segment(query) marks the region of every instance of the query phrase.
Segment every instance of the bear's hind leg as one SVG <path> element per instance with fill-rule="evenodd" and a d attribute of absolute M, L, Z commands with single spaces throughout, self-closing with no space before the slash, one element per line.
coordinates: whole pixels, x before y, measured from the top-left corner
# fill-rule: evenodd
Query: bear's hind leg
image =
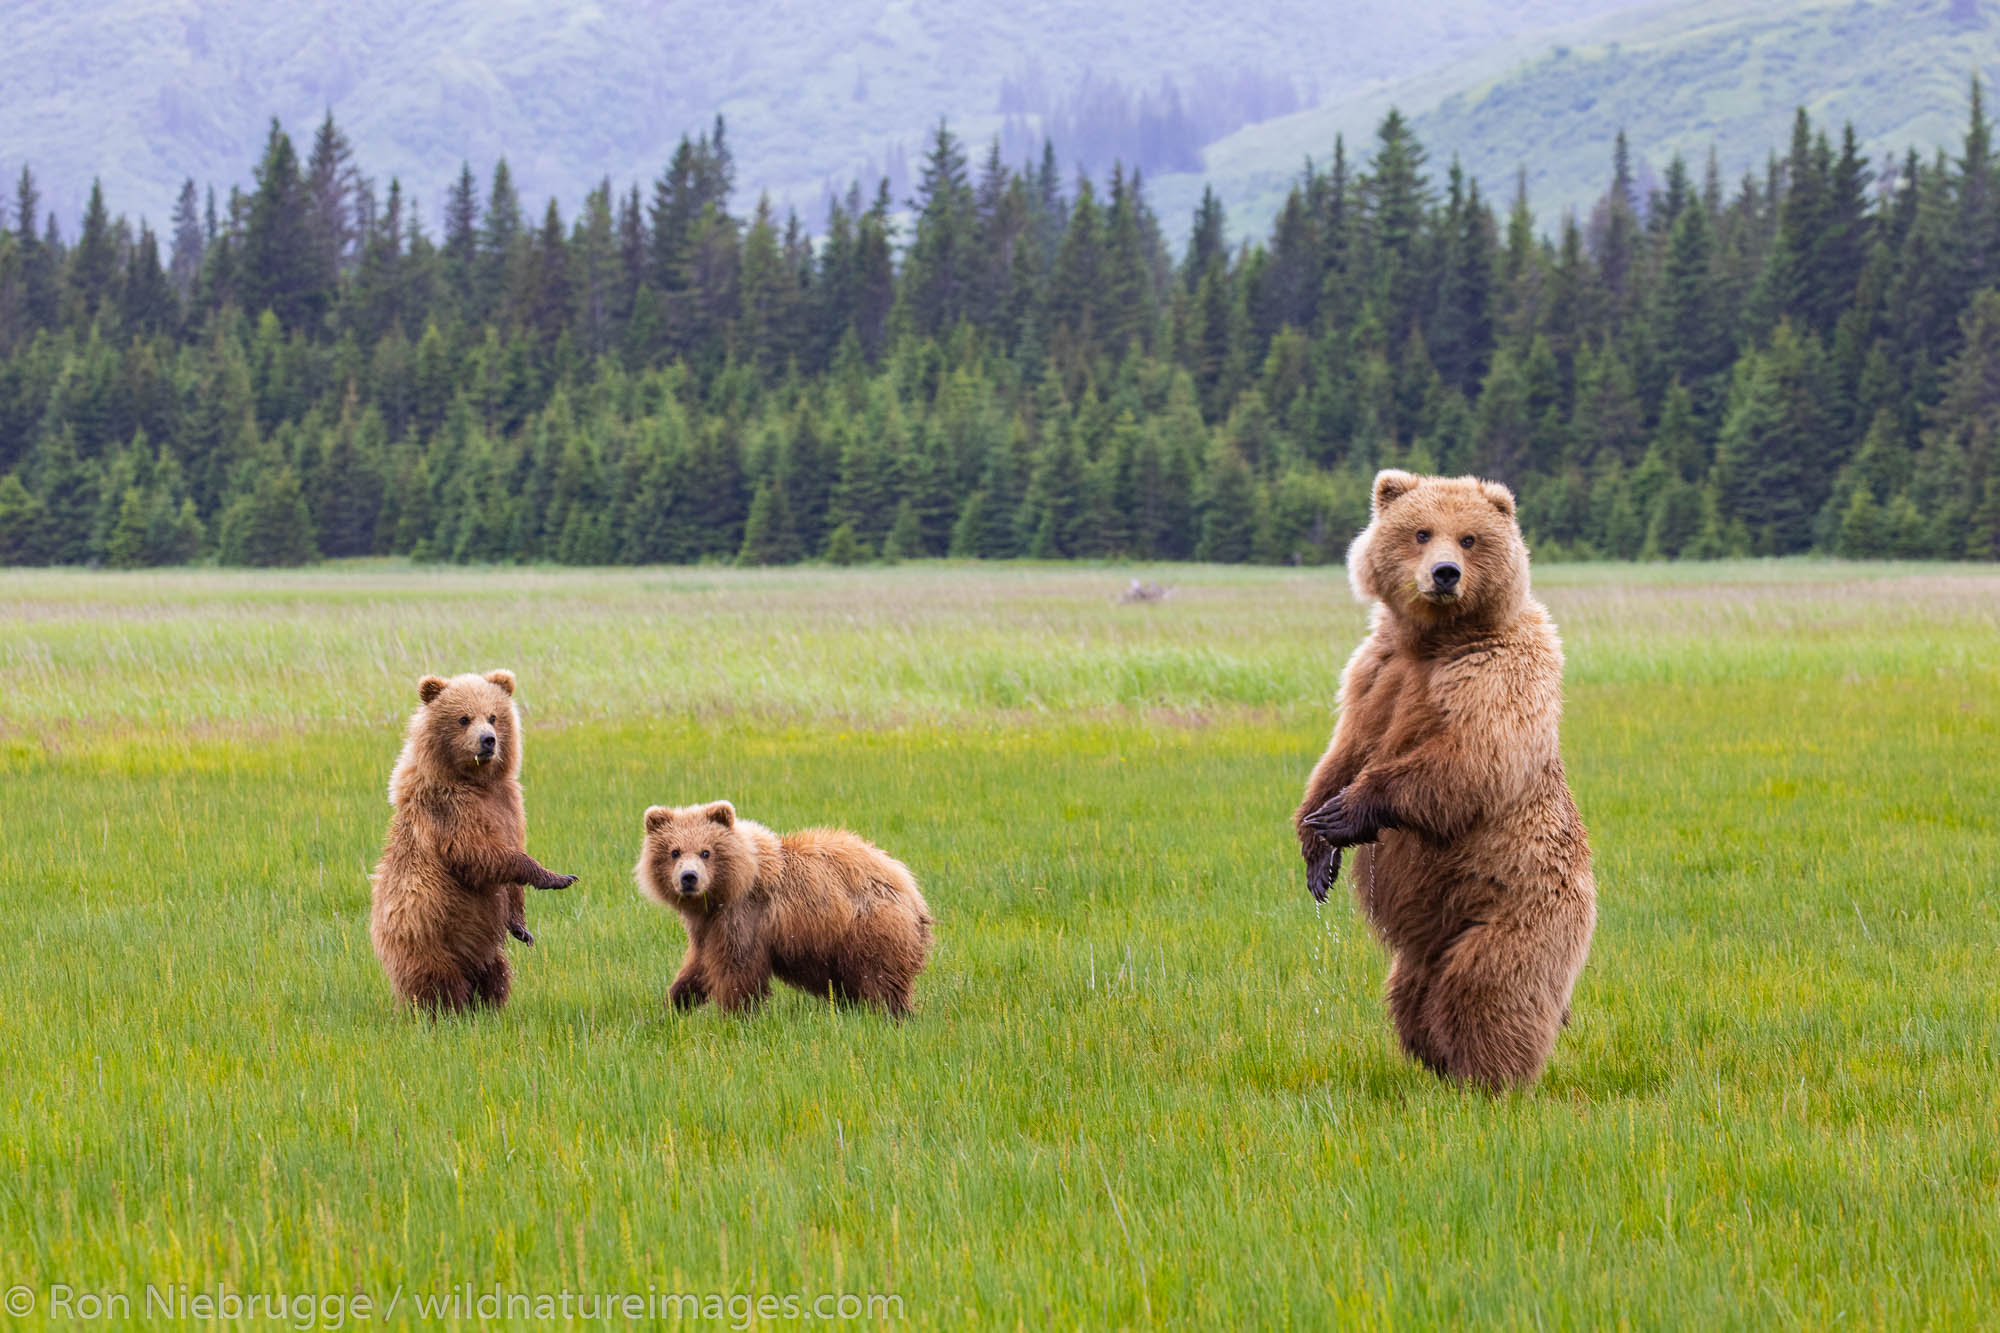
<path fill-rule="evenodd" d="M 1444 1074 L 1446 1070 L 1441 1055 L 1434 1045 L 1425 1020 L 1424 1005 L 1433 980 L 1432 966 L 1418 960 L 1412 952 L 1405 950 L 1395 953 L 1387 984 L 1387 1004 L 1402 1045 L 1411 1057 L 1435 1073 Z"/>
<path fill-rule="evenodd" d="M 1525 1086 L 1536 1080 L 1558 1037 L 1566 1002 L 1545 957 L 1546 945 L 1498 922 L 1465 929 L 1441 959 L 1419 1016 L 1446 1076 L 1470 1081 L 1492 1092 Z"/>
<path fill-rule="evenodd" d="M 504 953 L 496 953 L 488 963 L 471 971 L 468 978 L 473 996 L 477 1002 L 498 1008 L 505 1005 L 511 992 L 511 967 Z"/>
<path fill-rule="evenodd" d="M 474 998 L 473 989 L 467 977 L 455 966 L 448 963 L 436 967 L 404 972 L 397 977 L 397 996 L 419 1011 L 431 1014 L 455 1012 L 470 1007 Z"/>
<path fill-rule="evenodd" d="M 844 944 L 832 967 L 838 992 L 856 1002 L 876 1006 L 898 1019 L 911 1012 L 915 978 L 924 965 L 930 925 L 926 919 L 898 904 L 880 907 L 868 915 Z"/>
<path fill-rule="evenodd" d="M 864 964 L 858 967 L 844 968 L 836 973 L 834 984 L 835 993 L 840 999 L 853 1003 L 878 1007 L 890 1016 L 899 1019 L 911 1012 L 912 979 L 892 973 L 877 965 Z"/>

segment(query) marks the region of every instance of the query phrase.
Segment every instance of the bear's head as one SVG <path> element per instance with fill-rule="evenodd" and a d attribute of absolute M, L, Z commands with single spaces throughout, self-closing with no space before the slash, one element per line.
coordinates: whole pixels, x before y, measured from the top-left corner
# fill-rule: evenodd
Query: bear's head
<path fill-rule="evenodd" d="M 1425 627 L 1458 622 L 1499 623 L 1518 613 L 1527 595 L 1529 559 L 1517 521 L 1514 495 L 1505 485 L 1469 477 L 1427 477 L 1387 468 L 1374 481 L 1370 523 L 1350 546 L 1347 562 L 1350 583 L 1359 600 L 1380 602 L 1391 614 Z"/>
<path fill-rule="evenodd" d="M 466 674 L 447 679 L 433 675 L 424 676 L 418 683 L 420 707 L 412 719 L 410 737 L 413 754 L 431 773 L 473 781 L 490 781 L 517 775 L 520 767 L 520 728 L 513 697 L 515 678 L 508 670 L 494 670 L 483 675 Z"/>
<path fill-rule="evenodd" d="M 712 911 L 745 890 L 757 878 L 758 856 L 755 844 L 739 825 L 732 803 L 724 800 L 683 807 L 654 806 L 645 811 L 642 853 L 635 871 L 641 892 L 665 905 L 700 911 Z"/>

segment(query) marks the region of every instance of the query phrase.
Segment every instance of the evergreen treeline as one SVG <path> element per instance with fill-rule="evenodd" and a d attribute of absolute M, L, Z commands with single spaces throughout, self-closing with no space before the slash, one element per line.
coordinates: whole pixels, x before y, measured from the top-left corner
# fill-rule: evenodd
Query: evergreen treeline
<path fill-rule="evenodd" d="M 1135 173 L 1065 184 L 1051 150 L 1017 170 L 994 148 L 976 170 L 940 126 L 902 222 L 885 188 L 836 203 L 820 238 L 763 205 L 737 216 L 723 124 L 682 144 L 650 189 L 599 187 L 575 217 L 524 212 L 503 160 L 483 183 L 467 167 L 447 194 L 433 236 L 393 182 L 378 195 L 329 117 L 303 160 L 275 123 L 252 188 L 218 203 L 186 186 L 166 237 L 115 218 L 95 191 L 73 243 L 46 221 L 26 170 L 0 248 L 0 561 L 15 563 L 287 563 L 376 552 L 455 560 L 792 562 L 924 555 L 1335 561 L 1365 517 L 1369 477 L 1382 464 L 1493 476 L 1515 485 L 1538 552 L 1635 558 L 1795 552 L 1985 558 L 2000 556 L 2000 202 L 1978 86 L 1961 152 L 1903 159 L 1879 182 L 1847 132 L 1837 146 L 1800 114 L 1789 150 L 1732 189 L 1676 160 L 1642 200 L 1623 141 L 1595 215 L 1544 239 L 1519 191 L 1503 215 L 1454 167 L 1435 180 L 1405 121 L 1390 113 L 1367 160 L 1308 165 L 1263 243 L 1233 246 L 1212 195 L 1173 254 Z"/>

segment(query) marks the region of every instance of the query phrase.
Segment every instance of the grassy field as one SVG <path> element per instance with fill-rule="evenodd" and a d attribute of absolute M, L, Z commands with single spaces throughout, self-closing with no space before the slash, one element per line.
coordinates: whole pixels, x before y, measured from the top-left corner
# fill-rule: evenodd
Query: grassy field
<path fill-rule="evenodd" d="M 1336 674 L 1364 624 L 1337 571 L 915 567 L 867 572 L 445 572 L 366 566 L 287 574 L 0 575 L 0 902 L 18 943 L 0 978 L 0 1285 L 30 1323 L 148 1311 L 145 1292 L 368 1296 L 346 1324 L 420 1322 L 419 1300 L 441 1295 L 696 1294 L 730 1327 L 787 1323 L 785 1297 L 892 1295 L 882 1312 L 918 1326 L 1385 1326 L 1879 1327 L 1988 1324 L 2000 1250 L 2000 920 L 2000 574 L 1988 569 L 1769 564 L 1688 568 L 1554 567 L 1537 575 L 1570 649 L 1566 760 L 1597 854 L 1601 926 L 1569 1028 L 1536 1090 L 1497 1100 L 1444 1086 L 1399 1057 L 1379 999 L 1385 961 L 1344 897 L 1317 911 L 1305 891 L 1286 817 L 1327 733 Z M 663 1011 L 681 930 L 630 883 L 644 806 L 722 796 L 775 827 L 839 821 L 874 837 L 915 868 L 940 919 L 940 949 L 902 1026 L 786 993 L 748 1021 Z M 420 673 L 504 665 L 520 673 L 532 852 L 579 884 L 529 901 L 539 946 L 517 952 L 516 1000 L 505 1012 L 431 1025 L 394 1012 L 366 936 L 367 878 L 388 818 L 383 789 Z M 1176 586 L 1164 603 L 1115 604 L 1135 573 Z"/>

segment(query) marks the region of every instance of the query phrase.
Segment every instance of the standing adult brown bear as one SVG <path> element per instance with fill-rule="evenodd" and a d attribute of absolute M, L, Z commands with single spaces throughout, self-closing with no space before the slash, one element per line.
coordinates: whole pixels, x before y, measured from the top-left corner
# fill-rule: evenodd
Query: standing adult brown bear
<path fill-rule="evenodd" d="M 1295 817 L 1312 893 L 1323 902 L 1345 847 L 1356 847 L 1352 876 L 1359 905 L 1393 953 L 1387 1003 L 1406 1050 L 1441 1075 L 1499 1090 L 1536 1079 L 1561 1029 L 1594 930 L 1595 894 L 1586 834 L 1566 782 L 1559 751 L 1563 659 L 1555 625 L 1529 592 L 1529 561 L 1510 490 L 1494 482 L 1384 471 L 1374 481 L 1371 523 L 1351 545 L 1346 566 L 1357 598 L 1374 603 L 1370 631 L 1341 676 L 1338 723 Z"/>
<path fill-rule="evenodd" d="M 505 1004 L 511 987 L 511 970 L 503 948 L 508 933 L 532 944 L 525 925 L 523 884 L 543 889 L 566 889 L 577 877 L 550 872 L 526 853 L 524 801 L 519 780 L 521 746 L 512 672 L 497 670 L 445 679 L 429 674 L 418 683 L 419 704 L 388 787 L 393 811 L 385 851 L 373 877 L 371 939 L 399 1000 L 434 1010 Z"/>

